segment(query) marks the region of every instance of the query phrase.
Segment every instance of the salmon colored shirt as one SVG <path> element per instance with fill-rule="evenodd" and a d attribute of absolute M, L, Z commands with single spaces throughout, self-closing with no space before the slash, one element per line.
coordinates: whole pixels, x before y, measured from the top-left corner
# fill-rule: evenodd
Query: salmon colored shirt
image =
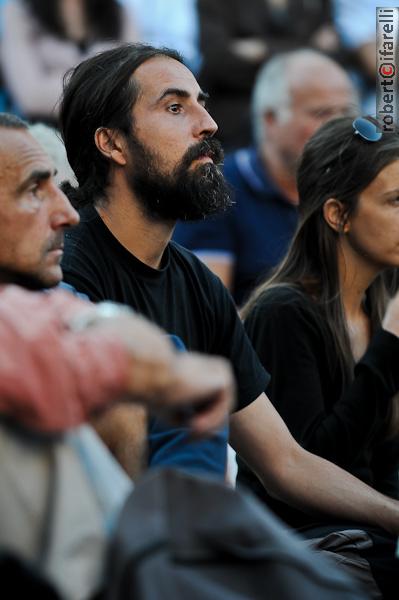
<path fill-rule="evenodd" d="M 0 413 L 26 426 L 43 431 L 56 432 L 73 427 L 87 420 L 90 414 L 126 392 L 129 366 L 129 358 L 124 348 L 111 332 L 100 332 L 90 328 L 82 332 L 70 331 L 67 321 L 80 312 L 94 310 L 89 304 L 62 290 L 55 290 L 49 293 L 27 291 L 14 285 L 2 285 L 0 289 Z"/>

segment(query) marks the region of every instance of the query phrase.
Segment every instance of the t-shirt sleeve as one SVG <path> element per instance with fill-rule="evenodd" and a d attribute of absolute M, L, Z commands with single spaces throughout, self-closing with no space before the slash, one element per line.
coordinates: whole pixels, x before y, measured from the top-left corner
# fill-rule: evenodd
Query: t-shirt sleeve
<path fill-rule="evenodd" d="M 306 300 L 283 301 L 271 293 L 268 298 L 261 300 L 246 319 L 246 329 L 262 363 L 272 374 L 268 395 L 298 442 L 310 451 L 347 468 L 378 437 L 386 423 L 390 400 L 399 387 L 399 369 L 395 368 L 399 359 L 399 339 L 385 331 L 380 331 L 372 341 L 366 353 L 356 366 L 354 380 L 340 397 L 335 399 L 330 407 L 327 402 L 326 381 L 331 381 L 331 374 L 327 379 L 320 358 L 324 351 L 324 344 L 332 343 L 323 337 L 322 324 L 306 306 Z"/>
<path fill-rule="evenodd" d="M 215 275 L 211 274 L 214 279 L 214 292 L 217 297 L 215 301 L 216 310 L 215 315 L 215 324 L 213 353 L 224 356 L 231 361 L 237 384 L 237 403 L 236 410 L 240 410 L 251 403 L 265 391 L 270 381 L 270 375 L 262 366 L 250 342 L 231 296 L 221 282 Z"/>

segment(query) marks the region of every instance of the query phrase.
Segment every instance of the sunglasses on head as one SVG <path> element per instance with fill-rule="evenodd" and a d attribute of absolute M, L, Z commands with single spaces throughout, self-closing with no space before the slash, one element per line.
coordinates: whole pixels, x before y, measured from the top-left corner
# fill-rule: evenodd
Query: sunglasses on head
<path fill-rule="evenodd" d="M 377 125 L 371 121 L 364 117 L 359 117 L 354 120 L 352 124 L 354 131 L 354 135 L 359 135 L 365 140 L 369 142 L 376 142 L 380 140 L 382 136 L 382 132 L 378 130 Z"/>
<path fill-rule="evenodd" d="M 380 140 L 382 136 L 382 132 L 377 129 L 377 125 L 368 119 L 364 117 L 359 117 L 354 120 L 352 124 L 353 130 L 354 135 L 359 136 L 363 139 L 369 142 L 376 142 Z M 350 144 L 350 138 L 344 142 L 339 151 L 337 158 L 333 162 L 340 160 L 343 154 L 347 149 Z M 331 164 L 329 164 L 325 170 L 325 174 L 331 173 Z"/>

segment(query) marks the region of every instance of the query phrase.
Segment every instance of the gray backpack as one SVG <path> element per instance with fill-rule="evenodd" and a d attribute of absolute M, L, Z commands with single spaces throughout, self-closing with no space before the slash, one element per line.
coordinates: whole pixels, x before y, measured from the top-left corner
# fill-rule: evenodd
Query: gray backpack
<path fill-rule="evenodd" d="M 227 487 L 221 483 L 192 476 L 170 469 L 164 469 L 147 475 L 129 497 L 120 516 L 115 537 L 111 545 L 108 561 L 108 600 L 360 600 L 365 598 L 353 582 L 332 563 L 306 547 L 299 537 L 292 533 L 249 493 Z"/>

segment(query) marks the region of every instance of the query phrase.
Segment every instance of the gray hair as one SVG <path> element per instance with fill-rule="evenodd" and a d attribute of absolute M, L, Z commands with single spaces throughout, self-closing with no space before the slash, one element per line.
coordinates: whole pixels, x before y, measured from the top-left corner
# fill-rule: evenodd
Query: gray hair
<path fill-rule="evenodd" d="M 77 185 L 77 181 L 68 161 L 64 144 L 58 131 L 50 127 L 43 123 L 37 123 L 33 125 L 29 125 L 29 130 L 31 134 L 42 147 L 52 160 L 57 171 L 57 175 L 55 176 L 55 180 L 58 185 L 65 181 L 69 181 L 73 185 Z"/>
<path fill-rule="evenodd" d="M 290 85 L 293 72 L 294 74 L 293 65 L 300 62 L 304 63 L 317 60 L 332 64 L 339 68 L 341 67 L 331 59 L 322 53 L 312 49 L 305 48 L 278 54 L 277 54 L 265 63 L 259 70 L 252 93 L 252 119 L 254 139 L 258 146 L 264 139 L 265 135 L 263 118 L 265 113 L 270 112 L 275 113 L 281 121 L 289 119 L 291 104 L 291 92 Z"/>

